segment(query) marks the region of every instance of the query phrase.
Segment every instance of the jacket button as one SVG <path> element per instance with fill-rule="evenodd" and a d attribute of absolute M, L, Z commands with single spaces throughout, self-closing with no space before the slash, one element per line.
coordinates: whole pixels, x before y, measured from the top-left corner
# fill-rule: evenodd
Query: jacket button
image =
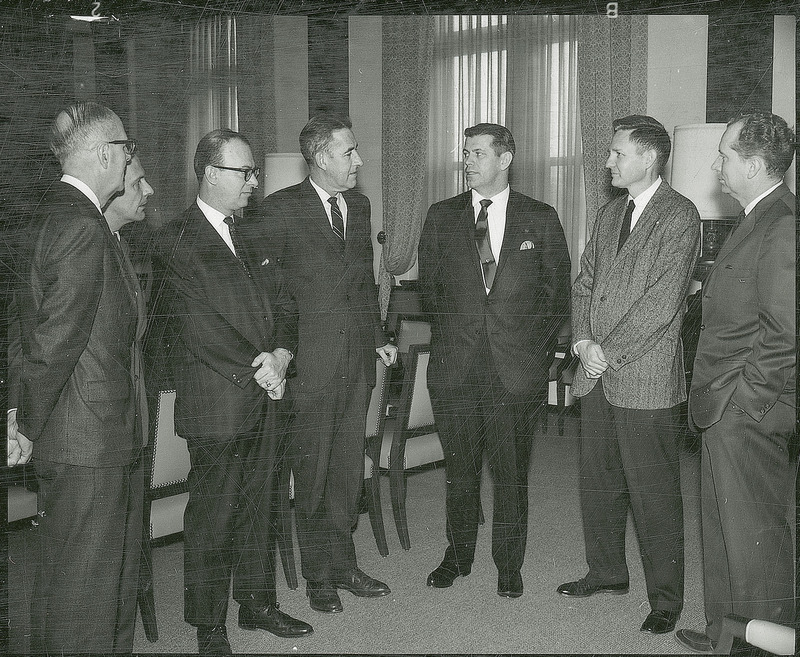
<path fill-rule="evenodd" d="M 617 362 L 619 364 L 623 363 L 622 362 L 622 359 L 619 359 L 618 357 Z"/>
<path fill-rule="evenodd" d="M 605 295 L 601 295 L 600 299 L 601 301 L 605 301 L 606 300 L 606 296 Z"/>
<path fill-rule="evenodd" d="M 342 336 L 343 335 L 345 334 L 345 330 L 344 329 L 340 329 L 339 332 Z"/>
<path fill-rule="evenodd" d="M 705 324 L 701 324 L 700 326 L 700 330 L 704 330 L 705 328 Z"/>

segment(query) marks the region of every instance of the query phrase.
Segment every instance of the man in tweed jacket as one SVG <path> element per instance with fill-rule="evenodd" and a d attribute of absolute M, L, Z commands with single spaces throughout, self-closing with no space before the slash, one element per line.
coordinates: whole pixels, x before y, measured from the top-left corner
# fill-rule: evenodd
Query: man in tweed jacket
<path fill-rule="evenodd" d="M 625 555 L 625 530 L 629 506 L 632 510 L 640 545 L 651 611 L 640 630 L 656 634 L 672 631 L 683 607 L 683 524 L 679 469 L 677 405 L 687 399 L 680 333 L 690 275 L 699 251 L 699 216 L 695 206 L 661 179 L 660 173 L 670 154 L 670 138 L 660 123 L 647 116 L 631 116 L 613 121 L 613 134 L 608 161 L 613 186 L 629 190 L 600 209 L 593 232 L 581 260 L 581 271 L 572 288 L 572 348 L 581 361 L 573 385 L 573 393 L 581 399 L 582 427 L 579 482 L 588 574 L 580 580 L 561 585 L 557 592 L 570 597 L 585 597 L 598 593 L 627 594 L 629 578 Z"/>

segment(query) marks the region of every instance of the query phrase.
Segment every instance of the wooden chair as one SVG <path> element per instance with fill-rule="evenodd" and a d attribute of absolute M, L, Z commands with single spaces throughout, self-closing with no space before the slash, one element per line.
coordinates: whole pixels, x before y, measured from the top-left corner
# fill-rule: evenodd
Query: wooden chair
<path fill-rule="evenodd" d="M 405 357 L 409 352 L 411 346 L 415 344 L 430 344 L 431 338 L 431 323 L 421 314 L 399 314 L 397 321 L 397 345 L 399 353 L 404 356 L 404 360 L 409 360 Z"/>
<path fill-rule="evenodd" d="M 390 474 L 390 488 L 394 517 L 401 546 L 407 550 L 411 547 L 406 512 L 406 478 L 408 470 L 424 465 L 443 461 L 444 455 L 435 424 L 427 383 L 427 368 L 430 356 L 430 347 L 426 344 L 416 344 L 408 347 L 409 364 L 405 372 L 396 422 L 386 464 Z"/>
<path fill-rule="evenodd" d="M 553 362 L 548 373 L 548 410 L 556 413 L 558 420 L 558 435 L 562 437 L 564 430 L 564 416 L 566 411 L 576 403 L 576 398 L 570 393 L 576 366 L 579 364 L 579 359 L 571 353 L 569 346 L 558 346 L 555 352 Z"/>

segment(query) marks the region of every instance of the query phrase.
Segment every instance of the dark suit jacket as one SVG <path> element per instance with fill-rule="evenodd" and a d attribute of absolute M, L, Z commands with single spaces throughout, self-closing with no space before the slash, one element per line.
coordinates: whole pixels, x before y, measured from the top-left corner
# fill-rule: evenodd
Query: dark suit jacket
<path fill-rule="evenodd" d="M 682 320 L 686 310 L 686 294 L 700 246 L 699 215 L 694 205 L 663 181 L 639 218 L 622 249 L 617 253 L 618 240 L 627 201 L 627 194 L 614 199 L 599 210 L 592 234 L 581 258 L 581 271 L 572 288 L 572 342 L 589 339 L 599 343 L 610 366 L 602 375 L 604 395 L 612 405 L 632 409 L 656 409 L 670 408 L 686 399 L 685 373 L 680 336 Z M 588 379 L 583 368 L 578 366 L 571 390 L 577 396 L 584 396 L 595 386 L 597 379 Z"/>
<path fill-rule="evenodd" d="M 474 238 L 475 218 L 469 191 L 431 206 L 426 217 L 419 248 L 419 267 L 424 310 L 432 317 L 431 359 L 427 379 L 432 386 L 451 386 L 461 383 L 474 359 L 481 357 L 482 335 L 487 332 L 493 362 L 506 389 L 513 393 L 523 393 L 546 385 L 548 371 L 558 331 L 566 319 L 569 307 L 570 260 L 562 228 L 555 210 L 550 206 L 511 190 L 508 202 L 504 237 L 495 278 L 490 293 L 486 294 Z"/>
<path fill-rule="evenodd" d="M 129 465 L 136 457 L 142 445 L 142 434 L 137 431 L 135 386 L 132 373 L 132 350 L 141 320 L 136 298 L 138 285 L 125 269 L 119 244 L 101 213 L 84 194 L 68 183 L 57 182 L 48 192 L 25 233 L 10 329 L 11 408 L 18 407 L 17 419 L 21 433 L 34 442 L 36 459 L 90 467 Z"/>
<path fill-rule="evenodd" d="M 721 250 L 703 286 L 701 331 L 694 366 L 689 404 L 690 416 L 695 426 L 704 429 L 719 421 L 727 404 L 732 402 L 755 420 L 760 421 L 778 401 L 795 407 L 796 351 L 796 307 L 795 292 L 796 250 L 795 195 L 784 184 L 760 201 L 730 236 Z"/>
<path fill-rule="evenodd" d="M 265 392 L 253 379 L 256 369 L 250 365 L 259 353 L 281 347 L 295 351 L 295 315 L 274 262 L 250 268 L 252 279 L 195 203 L 181 219 L 171 222 L 162 231 L 155 256 L 159 296 L 158 308 L 170 318 L 171 325 L 167 334 L 174 338 L 170 353 L 176 390 L 175 417 L 177 434 L 227 442 L 235 435 L 252 429 L 261 418 Z"/>
<path fill-rule="evenodd" d="M 292 382 L 293 395 L 319 391 L 329 385 L 337 371 L 348 371 L 351 377 L 362 377 L 372 386 L 375 381 L 375 349 L 388 342 L 381 329 L 376 288 L 373 273 L 369 199 L 351 190 L 343 193 L 348 210 L 345 248 L 334 234 L 319 196 L 307 177 L 302 183 L 274 192 L 262 202 L 262 216 L 241 230 L 258 262 L 277 263 L 283 273 L 291 296 L 296 300 L 299 318 L 299 339 L 295 358 L 297 377 Z"/>

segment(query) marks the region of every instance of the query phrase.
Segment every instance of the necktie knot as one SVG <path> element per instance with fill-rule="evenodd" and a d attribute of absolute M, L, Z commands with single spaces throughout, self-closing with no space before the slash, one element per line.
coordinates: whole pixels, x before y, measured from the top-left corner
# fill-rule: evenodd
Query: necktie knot
<path fill-rule="evenodd" d="M 230 227 L 234 225 L 235 225 L 235 220 L 233 216 L 228 216 L 223 219 L 224 223 Z"/>
<path fill-rule="evenodd" d="M 487 209 L 492 203 L 493 202 L 489 199 L 481 199 L 479 202 L 483 209 Z"/>

